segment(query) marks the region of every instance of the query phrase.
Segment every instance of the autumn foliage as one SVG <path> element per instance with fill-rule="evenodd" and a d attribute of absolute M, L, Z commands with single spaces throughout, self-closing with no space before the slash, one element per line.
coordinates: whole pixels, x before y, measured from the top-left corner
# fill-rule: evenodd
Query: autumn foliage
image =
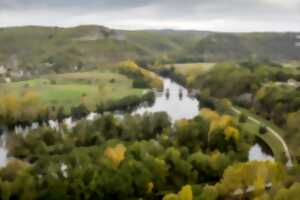
<path fill-rule="evenodd" d="M 122 144 L 118 144 L 117 146 L 113 148 L 114 147 L 109 147 L 106 149 L 104 153 L 106 157 L 110 159 L 115 167 L 118 167 L 120 163 L 121 163 L 123 159 L 124 161 L 126 151 L 126 147 Z"/>
<path fill-rule="evenodd" d="M 120 62 L 119 69 L 122 74 L 123 73 L 132 77 L 137 77 L 141 78 L 150 83 L 150 85 L 152 88 L 161 89 L 163 88 L 163 83 L 161 79 L 154 73 L 138 66 L 134 61 L 129 60 L 121 63 Z"/>

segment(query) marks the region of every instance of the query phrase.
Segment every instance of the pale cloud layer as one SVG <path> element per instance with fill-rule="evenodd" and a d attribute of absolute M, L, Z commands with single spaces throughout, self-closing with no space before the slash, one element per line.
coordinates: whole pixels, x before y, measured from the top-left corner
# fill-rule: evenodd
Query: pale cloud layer
<path fill-rule="evenodd" d="M 47 26 L 62 26 L 66 27 L 84 24 L 97 24 L 120 29 L 191 29 L 221 31 L 300 31 L 300 0 L 88 0 L 0 0 L 0 26 L 44 25 Z"/>

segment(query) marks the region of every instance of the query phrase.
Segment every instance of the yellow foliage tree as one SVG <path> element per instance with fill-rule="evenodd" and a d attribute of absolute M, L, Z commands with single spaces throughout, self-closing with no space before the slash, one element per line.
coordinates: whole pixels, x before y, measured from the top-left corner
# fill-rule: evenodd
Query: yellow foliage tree
<path fill-rule="evenodd" d="M 220 117 L 220 115 L 216 112 L 212 110 L 207 108 L 204 108 L 200 110 L 201 115 L 203 118 L 204 119 L 210 122 L 211 121 L 215 119 L 221 118 Z"/>
<path fill-rule="evenodd" d="M 266 95 L 266 87 L 262 87 L 262 88 L 258 90 L 256 94 L 256 98 L 259 100 L 264 98 Z"/>
<path fill-rule="evenodd" d="M 20 111 L 22 107 L 21 101 L 14 95 L 7 95 L 3 97 L 2 98 L 2 107 L 4 110 L 4 116 L 3 118 L 9 122 L 14 122 L 19 119 L 21 111 L 20 113 Z"/>
<path fill-rule="evenodd" d="M 133 61 L 131 60 L 126 61 L 121 63 L 120 62 L 119 69 L 125 71 L 129 71 L 138 75 L 149 81 L 151 83 L 151 87 L 159 89 L 162 89 L 163 87 L 163 83 L 161 79 L 154 73 L 148 70 L 141 68 Z"/>
<path fill-rule="evenodd" d="M 214 169 L 218 168 L 217 167 L 218 160 L 220 159 L 221 155 L 222 154 L 218 151 L 214 151 L 210 156 L 208 160 L 209 165 Z"/>
<path fill-rule="evenodd" d="M 242 190 L 242 193 L 248 189 L 252 187 L 254 188 L 255 192 L 260 190 L 265 187 L 265 184 L 270 183 L 275 184 L 282 181 L 283 176 L 282 174 L 283 172 L 281 166 L 275 162 L 269 161 L 261 162 L 263 161 L 251 161 L 251 162 L 235 164 L 227 168 L 224 173 L 221 182 L 217 186 L 220 193 L 224 195 L 230 195 L 238 190 Z M 250 177 L 249 174 L 253 174 Z"/>
<path fill-rule="evenodd" d="M 222 105 L 226 108 L 228 108 L 232 107 L 232 104 L 230 100 L 228 99 L 222 99 L 222 102 L 221 100 Z"/>
<path fill-rule="evenodd" d="M 187 186 L 181 187 L 183 188 L 179 191 L 178 196 L 180 200 L 193 200 L 193 194 L 192 189 L 190 185 L 185 185 Z"/>
<path fill-rule="evenodd" d="M 211 121 L 210 126 L 209 132 L 211 133 L 218 129 L 223 129 L 233 124 L 233 118 L 231 116 L 227 115 L 223 115 L 217 118 L 215 118 Z"/>
<path fill-rule="evenodd" d="M 172 194 L 168 194 L 164 196 L 163 200 L 179 200 L 179 198 L 177 194 L 176 194 L 170 193 Z"/>
<path fill-rule="evenodd" d="M 176 126 L 180 128 L 188 127 L 189 123 L 189 121 L 185 119 L 180 120 L 176 121 Z"/>
<path fill-rule="evenodd" d="M 22 97 L 22 103 L 21 101 L 22 107 L 22 117 L 23 119 L 34 120 L 34 119 L 38 114 L 40 106 L 41 108 L 40 102 L 40 98 L 38 92 L 37 92 L 33 90 L 29 90 L 25 92 Z"/>
<path fill-rule="evenodd" d="M 257 177 L 256 175 L 256 181 L 255 179 L 254 185 L 255 193 L 256 193 L 258 194 L 263 192 L 265 188 L 265 184 L 266 184 L 263 176 L 258 175 Z"/>
<path fill-rule="evenodd" d="M 165 200 L 193 200 L 193 196 L 192 187 L 189 185 L 185 185 L 187 186 L 183 186 L 181 190 L 176 194 L 170 193 L 172 194 L 168 194 L 162 199 Z"/>
<path fill-rule="evenodd" d="M 254 198 L 254 200 L 271 200 L 271 199 L 267 193 L 265 193 L 261 195 Z M 290 199 L 289 198 L 289 200 L 290 200 Z"/>
<path fill-rule="evenodd" d="M 25 92 L 22 98 L 23 100 L 22 102 L 24 106 L 36 105 L 35 106 L 39 103 L 39 96 L 38 92 L 37 92 L 33 90 L 29 90 Z"/>
<path fill-rule="evenodd" d="M 225 128 L 224 132 L 225 136 L 225 139 L 228 140 L 231 138 L 233 138 L 236 142 L 239 141 L 240 137 L 240 133 L 239 130 L 234 127 L 230 126 L 226 128 Z"/>
<path fill-rule="evenodd" d="M 120 163 L 124 160 L 126 151 L 126 147 L 122 144 L 118 144 L 115 148 L 109 147 L 105 150 L 104 155 L 111 160 L 114 166 L 117 167 L 118 167 Z"/>
<path fill-rule="evenodd" d="M 147 193 L 152 193 L 154 187 L 154 183 L 153 182 L 149 182 L 147 185 Z"/>

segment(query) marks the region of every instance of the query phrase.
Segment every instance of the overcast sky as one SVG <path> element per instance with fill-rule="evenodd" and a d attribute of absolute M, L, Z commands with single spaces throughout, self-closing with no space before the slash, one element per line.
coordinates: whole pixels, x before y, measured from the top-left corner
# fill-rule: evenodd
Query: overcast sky
<path fill-rule="evenodd" d="M 84 24 L 97 24 L 120 29 L 189 29 L 238 32 L 261 31 L 300 31 L 300 0 L 0 0 L 0 26 L 40 25 L 53 26 L 62 26 L 66 27 Z"/>

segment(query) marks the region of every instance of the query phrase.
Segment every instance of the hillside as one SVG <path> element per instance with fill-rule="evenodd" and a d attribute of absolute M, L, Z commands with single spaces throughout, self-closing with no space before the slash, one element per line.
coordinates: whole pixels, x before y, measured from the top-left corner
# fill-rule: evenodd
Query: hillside
<path fill-rule="evenodd" d="M 299 59 L 300 48 L 296 48 L 294 44 L 296 41 L 296 33 L 256 33 L 242 34 L 216 33 L 200 31 L 192 31 L 154 30 L 134 31 L 114 30 L 99 26 L 82 26 L 71 28 L 45 27 L 39 27 L 29 26 L 27 27 L 0 28 L 0 66 L 4 66 L 11 76 L 23 76 L 53 72 L 76 71 L 83 67 L 86 68 L 93 68 L 99 65 L 109 64 L 126 59 L 163 60 L 167 62 L 183 61 L 188 59 L 214 61 L 233 59 L 262 58 L 266 58 L 280 60 L 294 60 Z"/>
<path fill-rule="evenodd" d="M 281 61 L 284 60 L 291 60 L 300 59 L 300 48 L 296 46 L 297 37 L 297 33 L 246 33 L 240 34 L 218 33 L 214 33 L 201 40 L 195 45 L 191 47 L 187 52 L 194 55 L 202 55 L 205 60 L 210 61 L 222 60 L 231 59 L 236 60 L 252 58 L 259 59 L 272 59 Z"/>

